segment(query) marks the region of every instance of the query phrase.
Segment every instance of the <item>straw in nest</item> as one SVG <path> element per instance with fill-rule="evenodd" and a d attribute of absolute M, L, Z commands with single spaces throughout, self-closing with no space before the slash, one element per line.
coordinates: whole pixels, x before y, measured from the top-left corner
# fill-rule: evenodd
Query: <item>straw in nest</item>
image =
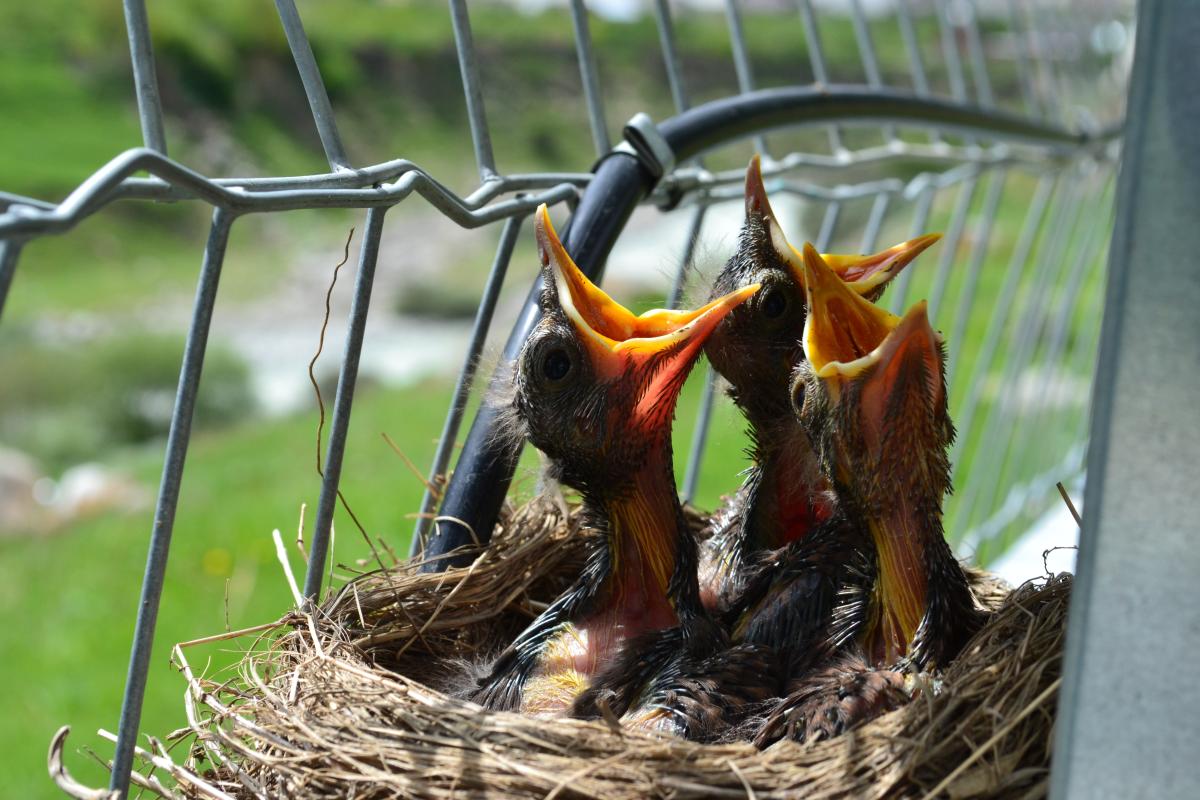
<path fill-rule="evenodd" d="M 456 658 L 501 649 L 580 572 L 582 548 L 574 511 L 567 519 L 551 504 L 537 501 L 508 516 L 493 542 L 470 567 L 424 575 L 408 564 L 362 576 L 332 595 L 314 615 L 292 613 L 265 631 L 232 680 L 218 681 L 195 673 L 178 645 L 173 658 L 187 680 L 186 728 L 171 735 L 174 753 L 155 739 L 134 782 L 167 798 L 594 797 L 598 798 L 691 797 L 1038 797 L 1045 795 L 1071 576 L 1056 576 L 1012 590 L 983 574 L 973 575 L 976 593 L 996 613 L 944 675 L 907 706 L 831 741 L 800 746 L 785 740 L 761 752 L 749 744 L 703 745 L 590 721 L 529 719 L 513 713 L 487 711 L 438 691 Z M 52 746 L 52 772 L 69 793 L 88 797 L 60 765 L 65 728 Z M 154 772 L 169 773 L 171 788 Z"/>

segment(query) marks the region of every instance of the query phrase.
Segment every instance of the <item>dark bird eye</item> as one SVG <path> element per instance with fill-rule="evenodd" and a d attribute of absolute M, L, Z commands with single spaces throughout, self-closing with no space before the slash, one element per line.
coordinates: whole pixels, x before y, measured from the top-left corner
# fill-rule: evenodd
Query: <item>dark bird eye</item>
<path fill-rule="evenodd" d="M 564 348 L 554 348 L 546 353 L 542 361 L 542 371 L 545 378 L 553 382 L 559 381 L 566 377 L 571 369 L 571 358 Z"/>
<path fill-rule="evenodd" d="M 777 318 L 783 315 L 787 307 L 787 298 L 785 294 L 781 289 L 773 287 L 768 290 L 762 302 L 762 310 L 765 316 L 769 318 Z"/>

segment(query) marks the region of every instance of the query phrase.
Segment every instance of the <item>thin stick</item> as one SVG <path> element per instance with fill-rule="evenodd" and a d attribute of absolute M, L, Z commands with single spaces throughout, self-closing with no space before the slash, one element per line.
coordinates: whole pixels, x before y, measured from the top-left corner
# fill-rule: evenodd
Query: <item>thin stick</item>
<path fill-rule="evenodd" d="M 307 503 L 302 502 L 300 508 L 299 521 L 297 531 L 296 545 L 301 554 L 306 566 L 309 560 L 304 545 L 304 539 L 305 519 Z"/>
<path fill-rule="evenodd" d="M 752 786 L 743 773 L 732 759 L 727 759 L 726 762 L 730 769 L 741 782 L 745 789 L 747 800 L 758 800 L 757 796 L 752 787 Z"/>
<path fill-rule="evenodd" d="M 331 314 L 331 299 L 338 277 L 341 268 L 349 261 L 349 249 L 355 229 L 351 227 L 345 243 L 343 258 L 335 267 L 331 281 L 327 289 L 325 300 L 325 312 L 319 336 L 318 347 L 308 366 L 308 375 L 314 389 L 319 408 L 319 423 L 316 434 L 316 461 L 317 471 L 323 478 L 322 457 L 322 436 L 326 418 L 325 406 L 321 395 L 320 388 L 315 376 L 315 366 L 323 351 L 328 326 Z"/>
<path fill-rule="evenodd" d="M 385 441 L 401 459 L 407 467 L 416 477 L 436 498 L 440 496 L 440 488 L 433 482 L 424 476 L 420 470 L 415 464 L 399 447 L 390 437 L 386 432 L 381 432 L 381 436 Z"/>
<path fill-rule="evenodd" d="M 212 635 L 178 643 L 175 647 L 182 648 L 237 638 L 247 634 L 271 629 L 280 627 L 280 621 L 275 621 L 254 626 L 231 631 L 225 633 Z"/>
<path fill-rule="evenodd" d="M 1059 481 L 1056 486 L 1062 498 L 1079 527 L 1083 527 L 1081 517 L 1070 497 L 1063 483 Z"/>
<path fill-rule="evenodd" d="M 276 549 L 276 555 L 282 567 L 297 608 L 301 608 L 304 604 L 303 598 L 292 570 L 288 561 L 286 549 L 283 543 L 281 534 L 279 529 L 274 529 L 272 535 Z"/>

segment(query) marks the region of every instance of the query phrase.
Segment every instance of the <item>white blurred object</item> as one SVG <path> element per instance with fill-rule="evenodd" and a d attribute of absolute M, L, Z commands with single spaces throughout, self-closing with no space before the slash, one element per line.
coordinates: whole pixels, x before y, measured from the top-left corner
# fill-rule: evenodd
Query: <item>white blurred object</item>
<path fill-rule="evenodd" d="M 86 463 L 68 469 L 58 482 L 52 484 L 40 499 L 48 506 L 56 523 L 62 524 L 84 517 L 111 510 L 126 511 L 137 511 L 148 507 L 152 501 L 152 494 L 147 488 L 128 476 L 99 463 Z"/>
<path fill-rule="evenodd" d="M 44 530 L 49 521 L 47 511 L 36 501 L 35 488 L 42 475 L 35 461 L 24 453 L 0 447 L 0 536 Z"/>

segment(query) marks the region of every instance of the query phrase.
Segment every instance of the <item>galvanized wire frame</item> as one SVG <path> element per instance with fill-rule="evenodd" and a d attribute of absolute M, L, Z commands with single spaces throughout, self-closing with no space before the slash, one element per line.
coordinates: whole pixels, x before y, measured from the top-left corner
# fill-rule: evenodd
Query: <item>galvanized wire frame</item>
<path fill-rule="evenodd" d="M 818 229 L 803 233 L 823 249 L 838 240 L 846 204 L 870 201 L 870 212 L 855 241 L 862 251 L 874 250 L 887 221 L 906 211 L 908 234 L 925 233 L 943 192 L 956 191 L 929 294 L 930 314 L 952 343 L 949 367 L 961 448 L 978 439 L 974 467 L 949 520 L 973 547 L 985 547 L 1039 510 L 1046 475 L 1066 479 L 1080 470 L 1086 422 L 1056 414 L 1054 402 L 1023 416 L 1010 394 L 1033 366 L 1045 377 L 1062 367 L 1090 377 L 1099 322 L 1072 338 L 1068 320 L 1087 299 L 1079 293 L 1087 277 L 1104 266 L 1109 185 L 1115 153 L 1113 130 L 1081 130 L 1067 127 L 1060 65 L 1033 41 L 1038 20 L 1026 2 L 1010 0 L 1005 21 L 1014 46 L 1023 117 L 998 109 L 974 3 L 956 4 L 957 22 L 948 0 L 933 3 L 949 97 L 937 97 L 921 47 L 910 2 L 897 0 L 894 19 L 907 52 L 910 87 L 886 87 L 870 28 L 881 20 L 866 18 L 859 2 L 849 3 L 863 74 L 861 85 L 831 86 L 817 16 L 808 0 L 795 0 L 814 83 L 811 113 L 786 122 L 825 127 L 830 152 L 795 151 L 773 157 L 764 130 L 752 131 L 772 194 L 794 195 L 823 208 Z M 364 208 L 366 224 L 330 428 L 304 592 L 311 599 L 320 593 L 379 248 L 386 211 L 415 193 L 464 229 L 504 222 L 442 432 L 414 533 L 414 550 L 425 540 L 445 480 L 485 339 L 523 221 L 540 203 L 575 202 L 593 179 L 590 173 L 504 174 L 495 161 L 466 0 L 450 0 L 449 6 L 480 185 L 462 198 L 410 161 L 401 158 L 356 169 L 346 154 L 325 85 L 293 0 L 275 2 L 330 169 L 326 174 L 261 178 L 208 178 L 169 158 L 144 0 L 123 0 L 144 146 L 118 155 L 57 204 L 0 192 L 0 313 L 25 240 L 63 231 L 117 199 L 200 200 L 215 206 L 185 347 L 139 607 L 110 787 L 127 794 L 156 619 L 213 307 L 231 227 L 242 214 L 304 208 Z M 659 180 L 649 202 L 685 208 L 691 219 L 668 304 L 678 305 L 712 204 L 740 200 L 742 171 L 709 172 L 698 160 L 685 160 Z M 999 296 L 980 298 L 978 285 L 1003 195 L 1023 173 L 1036 179 Z M 568 0 L 586 109 L 596 153 L 603 158 L 612 149 L 585 1 Z M 652 0 L 665 74 L 677 114 L 691 109 L 670 4 Z M 718 385 L 709 370 L 680 495 L 694 497 Z M 741 97 L 752 97 L 755 85 L 739 2 L 726 0 L 733 66 Z M 970 376 L 959 374 L 953 343 L 963 340 L 983 301 L 992 301 L 986 335 Z M 845 183 L 836 177 L 847 168 L 916 160 L 926 166 L 917 176 Z M 1072 426 L 1065 460 L 1034 445 L 1042 431 L 1067 422 Z M 871 121 L 883 135 L 882 144 L 848 146 L 847 125 Z M 897 312 L 909 303 L 913 269 L 899 278 L 886 302 Z M 983 408 L 997 356 L 1005 352 L 998 399 Z M 954 308 L 948 302 L 952 270 L 966 271 Z M 1014 435 L 1014 413 L 1029 424 L 1023 437 Z M 1058 402 L 1065 389 L 1046 378 L 1046 387 Z M 900 134 L 921 129 L 925 138 Z"/>

